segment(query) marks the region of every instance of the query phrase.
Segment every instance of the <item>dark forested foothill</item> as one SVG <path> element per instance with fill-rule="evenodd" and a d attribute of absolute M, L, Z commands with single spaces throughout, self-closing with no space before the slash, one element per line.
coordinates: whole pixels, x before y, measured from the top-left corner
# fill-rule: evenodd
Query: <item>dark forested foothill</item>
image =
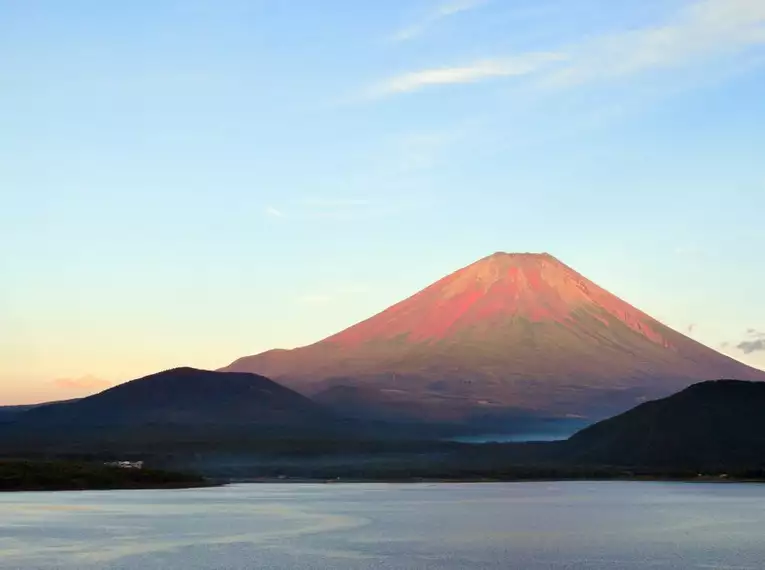
<path fill-rule="evenodd" d="M 171 471 L 194 472 L 221 480 L 286 479 L 332 479 L 377 481 L 400 480 L 661 479 L 734 479 L 763 480 L 765 467 L 765 383 L 721 380 L 700 383 L 667 398 L 644 403 L 628 412 L 583 429 L 565 441 L 527 443 L 464 443 L 415 426 L 367 424 L 335 418 L 306 404 L 304 411 L 317 413 L 308 422 L 212 422 L 226 406 L 211 404 L 204 409 L 217 411 L 199 423 L 186 416 L 183 423 L 139 422 L 140 399 L 125 391 L 135 416 L 122 415 L 119 423 L 109 423 L 98 398 L 93 399 L 81 416 L 32 410 L 28 418 L 0 426 L 0 457 L 23 458 L 31 462 L 4 465 L 2 488 L 111 488 L 195 484 L 202 481 L 176 475 L 103 468 L 103 463 L 114 459 L 145 460 L 146 464 Z M 259 396 L 252 405 L 261 421 L 270 414 L 258 411 L 274 401 Z M 178 409 L 152 399 L 152 420 L 159 417 L 159 409 Z M 187 410 L 201 410 L 203 406 L 197 396 Z M 292 400 L 303 406 L 303 397 L 287 394 L 293 411 Z M 66 459 L 69 463 L 45 463 L 49 458 Z M 216 391 L 205 389 L 204 394 L 214 399 Z"/>
<path fill-rule="evenodd" d="M 765 468 L 765 383 L 733 380 L 719 380 L 699 383 L 666 398 L 644 403 L 629 411 L 581 430 L 565 442 L 568 462 L 593 464 L 594 463 L 628 466 L 649 466 L 656 469 L 679 468 L 720 471 Z"/>
<path fill-rule="evenodd" d="M 92 462 L 19 460 L 0 460 L 0 491 L 83 490 L 134 489 L 165 488 L 180 488 L 206 486 L 210 484 L 205 478 L 194 474 L 151 469 L 123 468 Z"/>

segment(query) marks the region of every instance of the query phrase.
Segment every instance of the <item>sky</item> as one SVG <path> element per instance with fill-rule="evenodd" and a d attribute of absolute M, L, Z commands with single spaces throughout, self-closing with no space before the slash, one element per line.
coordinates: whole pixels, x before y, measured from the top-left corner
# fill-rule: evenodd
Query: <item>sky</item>
<path fill-rule="evenodd" d="M 277 347 L 288 348 L 319 340 L 381 310 L 451 272 L 493 252 L 549 252 L 600 285 L 681 332 L 742 361 L 765 369 L 765 0 L 323 0 L 135 0 L 128 2 L 33 0 L 0 0 L 0 405 L 74 397 L 172 366 L 222 367 L 238 357 Z"/>

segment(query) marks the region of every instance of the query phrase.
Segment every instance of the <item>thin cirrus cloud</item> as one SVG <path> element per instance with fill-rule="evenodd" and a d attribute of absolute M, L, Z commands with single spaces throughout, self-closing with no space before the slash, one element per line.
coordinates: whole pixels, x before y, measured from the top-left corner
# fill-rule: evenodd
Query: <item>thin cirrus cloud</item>
<path fill-rule="evenodd" d="M 283 211 L 279 209 L 272 206 L 267 206 L 265 209 L 266 216 L 278 218 L 284 217 L 284 215 Z"/>
<path fill-rule="evenodd" d="M 513 56 L 487 59 L 464 65 L 437 67 L 409 72 L 392 77 L 371 89 L 371 93 L 378 97 L 409 93 L 437 85 L 453 85 L 478 82 L 501 77 L 535 77 L 544 85 L 556 87 L 567 87 L 600 81 L 624 78 L 649 71 L 682 67 L 723 55 L 737 53 L 765 44 L 765 0 L 700 0 L 689 4 L 673 14 L 664 22 L 654 26 L 603 35 L 548 52 L 517 54 Z"/>
<path fill-rule="evenodd" d="M 558 53 L 533 53 L 520 56 L 501 59 L 489 59 L 454 67 L 440 67 L 405 73 L 391 78 L 373 87 L 369 93 L 372 97 L 378 97 L 415 92 L 425 88 L 440 85 L 449 85 L 474 83 L 494 78 L 530 75 L 539 71 L 552 63 L 559 62 L 566 59 L 567 55 Z"/>
<path fill-rule="evenodd" d="M 437 6 L 423 17 L 420 21 L 402 28 L 393 34 L 389 39 L 394 42 L 403 42 L 411 40 L 425 33 L 427 29 L 444 19 L 454 16 L 461 13 L 473 10 L 487 3 L 488 0 L 453 0 L 450 2 L 445 2 Z"/>
<path fill-rule="evenodd" d="M 721 55 L 736 53 L 755 46 L 765 44 L 765 3 L 761 0 L 702 0 L 687 5 L 666 22 L 656 26 L 620 33 L 605 35 L 571 48 L 569 52 L 571 63 L 556 71 L 547 78 L 551 84 L 574 85 L 598 80 L 632 76 L 646 71 L 681 67 Z"/>

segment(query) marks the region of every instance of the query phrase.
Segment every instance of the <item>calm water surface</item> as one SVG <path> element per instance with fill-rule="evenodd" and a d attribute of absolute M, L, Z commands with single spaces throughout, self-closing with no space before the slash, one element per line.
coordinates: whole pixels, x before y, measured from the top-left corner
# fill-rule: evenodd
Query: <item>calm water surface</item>
<path fill-rule="evenodd" d="M 361 484 L 341 485 L 257 484 L 198 490 L 0 494 L 0 569 L 104 569 L 146 570 L 241 569 L 523 569 L 765 569 L 765 485 L 577 482 L 571 483 L 447 484 Z"/>

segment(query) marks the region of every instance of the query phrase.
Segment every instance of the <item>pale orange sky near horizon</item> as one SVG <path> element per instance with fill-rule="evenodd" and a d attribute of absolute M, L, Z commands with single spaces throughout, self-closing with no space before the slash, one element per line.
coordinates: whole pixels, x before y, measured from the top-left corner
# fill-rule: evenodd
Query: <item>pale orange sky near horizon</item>
<path fill-rule="evenodd" d="M 82 328 L 62 340 L 59 347 L 32 342 L 18 343 L 13 354 L 0 345 L 0 405 L 26 404 L 85 396 L 132 379 L 177 366 L 191 366 L 213 370 L 226 365 L 237 358 L 275 348 L 291 348 L 320 340 L 377 312 L 415 292 L 411 290 L 394 298 L 391 293 L 383 303 L 374 308 L 365 295 L 348 303 L 355 316 L 339 315 L 331 303 L 311 298 L 298 313 L 302 319 L 314 315 L 312 323 L 294 328 L 288 320 L 269 326 L 271 344 L 260 334 L 260 341 L 249 343 L 247 330 L 258 333 L 257 328 L 242 322 L 232 328 L 222 327 L 211 332 L 206 327 L 185 329 L 185 334 L 172 334 L 171 323 L 153 323 L 153 327 L 131 331 L 128 339 L 98 335 L 98 322 L 90 329 Z M 749 365 L 765 370 L 765 352 L 756 352 L 746 355 L 732 347 L 721 347 L 705 340 L 704 336 L 715 332 L 698 325 L 679 326 L 657 316 L 652 315 L 679 332 Z M 289 307 L 281 306 L 285 313 L 289 315 Z M 289 339 L 299 338 L 297 343 L 290 344 Z"/>
<path fill-rule="evenodd" d="M 91 368 L 100 370 L 101 374 L 96 375 L 88 373 L 66 376 L 55 371 L 53 365 L 49 374 L 38 372 L 34 374 L 14 374 L 0 373 L 0 406 L 9 405 L 28 404 L 87 396 L 121 383 L 172 367 L 183 366 L 212 369 L 224 366 L 237 357 L 263 351 L 257 350 L 239 354 L 228 361 L 214 361 L 209 358 L 190 357 L 171 363 L 161 358 L 148 359 L 142 362 L 134 360 L 130 366 L 94 362 Z M 739 357 L 735 359 L 765 371 L 765 357 L 756 354 L 747 359 Z M 719 351 L 733 357 L 741 356 L 728 351 Z M 73 362 L 70 369 L 79 368 Z"/>
<path fill-rule="evenodd" d="M 765 0 L 449 0 L 170 1 L 37 0 L 0 3 L 0 405 L 70 398 L 182 364 L 215 370 L 244 355 L 314 343 L 380 311 L 446 275 L 496 251 L 547 252 L 607 290 L 674 329 L 746 363 L 765 369 L 765 305 L 763 301 L 765 225 Z"/>

